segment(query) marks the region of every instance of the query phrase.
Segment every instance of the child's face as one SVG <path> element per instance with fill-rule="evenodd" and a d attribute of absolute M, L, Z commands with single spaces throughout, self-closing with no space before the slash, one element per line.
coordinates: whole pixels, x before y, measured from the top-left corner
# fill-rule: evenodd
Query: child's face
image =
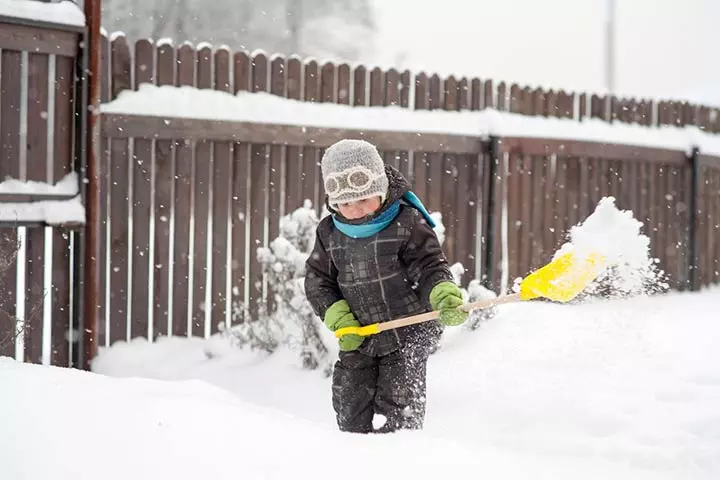
<path fill-rule="evenodd" d="M 338 204 L 338 209 L 343 216 L 344 217 L 351 220 L 359 219 L 373 214 L 381 207 L 381 197 L 379 196 L 369 198 L 351 202 Z"/>

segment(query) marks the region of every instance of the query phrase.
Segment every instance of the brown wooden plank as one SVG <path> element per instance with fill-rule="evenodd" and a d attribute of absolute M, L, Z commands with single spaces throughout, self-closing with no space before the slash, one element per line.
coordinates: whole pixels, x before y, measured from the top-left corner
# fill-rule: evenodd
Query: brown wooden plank
<path fill-rule="evenodd" d="M 293 56 L 288 59 L 287 66 L 287 98 L 298 100 L 303 98 L 302 84 L 303 76 L 303 64 L 297 57 Z"/>
<path fill-rule="evenodd" d="M 440 207 L 440 211 L 443 216 L 443 221 L 445 228 L 445 239 L 444 250 L 450 261 L 454 263 L 458 261 L 457 245 L 457 237 L 458 225 L 456 203 L 456 194 L 459 188 L 459 183 L 457 163 L 457 159 L 455 155 L 444 155 L 436 160 L 441 163 L 442 170 L 433 177 L 432 185 L 433 189 L 433 194 L 437 195 L 438 193 L 435 187 L 439 187 Z"/>
<path fill-rule="evenodd" d="M 248 91 L 250 88 L 250 59 L 247 52 L 241 51 L 235 53 L 233 56 L 234 67 L 233 68 L 233 78 L 234 76 L 233 89 L 234 93 L 241 91 Z"/>
<path fill-rule="evenodd" d="M 530 175 L 532 194 L 530 198 L 531 206 L 531 230 L 533 233 L 531 239 L 531 261 L 530 268 L 535 268 L 547 262 L 552 254 L 550 247 L 545 245 L 545 230 L 547 230 L 547 226 L 544 222 L 543 213 L 550 208 L 545 197 L 547 176 L 547 162 L 546 157 L 533 157 L 531 168 L 532 174 Z"/>
<path fill-rule="evenodd" d="M 209 266 L 207 260 L 207 250 L 209 246 L 209 229 L 208 222 L 210 214 L 211 182 L 213 166 L 212 143 L 206 139 L 201 139 L 195 143 L 195 156 L 193 166 L 193 215 L 194 223 L 192 228 L 194 246 L 192 254 L 193 290 L 190 308 L 192 320 L 192 336 L 205 337 L 210 331 L 210 325 L 206 323 L 206 311 L 210 306 L 206 301 L 208 290 L 207 277 Z M 212 77 L 212 49 L 207 46 L 197 51 L 195 77 L 197 81 L 197 89 L 209 89 L 213 88 Z"/>
<path fill-rule="evenodd" d="M 579 160 L 577 157 L 569 157 L 562 162 L 566 164 L 566 182 L 567 208 L 567 221 L 566 228 L 568 229 L 584 219 L 580 218 L 579 213 L 579 205 L 581 202 L 581 176 Z"/>
<path fill-rule="evenodd" d="M 231 252 L 231 285 L 233 298 L 232 317 L 233 323 L 241 322 L 246 319 L 245 314 L 247 308 L 246 287 L 246 282 L 249 266 L 246 256 L 248 245 L 246 234 L 246 229 L 248 217 L 248 197 L 250 145 L 238 142 L 233 149 L 232 185 L 231 222 L 232 233 Z"/>
<path fill-rule="evenodd" d="M 51 320 L 52 324 L 51 341 L 51 364 L 61 366 L 71 366 L 69 335 L 72 326 L 71 309 L 73 298 L 71 298 L 71 270 L 74 268 L 70 260 L 70 233 L 55 227 L 52 234 L 52 277 Z M 54 120 L 54 138 L 52 166 L 53 179 L 56 183 L 70 172 L 73 159 L 73 139 L 72 128 L 74 116 L 73 96 L 74 72 L 74 60 L 67 57 L 56 57 L 54 86 L 55 90 L 55 103 L 53 108 Z M 110 309 L 111 305 L 99 305 L 98 314 L 105 316 L 106 309 Z M 102 290 L 105 286 L 105 269 L 101 266 L 102 277 L 99 286 Z M 107 240 L 100 242 L 103 247 L 101 253 L 105 252 Z M 106 167 L 106 172 L 101 172 L 102 179 L 109 174 Z M 101 220 L 104 215 L 101 209 Z"/>
<path fill-rule="evenodd" d="M 424 152 L 414 152 L 413 178 L 412 180 L 413 190 L 416 194 L 423 202 L 427 202 L 428 195 L 429 173 L 428 161 L 429 162 L 428 154 Z M 426 205 L 427 209 L 431 207 Z"/>
<path fill-rule="evenodd" d="M 152 273 L 150 267 L 152 259 L 150 231 L 152 200 L 152 176 L 154 143 L 151 139 L 137 138 L 133 141 L 132 162 L 132 216 L 133 222 L 131 263 L 132 267 L 131 302 L 130 319 L 131 324 L 130 338 L 143 337 L 153 340 L 154 335 L 154 322 L 152 316 L 154 309 L 150 309 L 150 280 Z M 148 39 L 140 39 L 135 44 L 134 71 L 134 90 L 144 83 L 154 83 L 154 47 Z"/>
<path fill-rule="evenodd" d="M 508 187 L 507 194 L 507 223 L 508 267 L 510 286 L 519 273 L 522 267 L 521 262 L 521 239 L 523 234 L 522 227 L 522 157 L 515 155 L 510 155 L 508 166 L 507 183 Z"/>
<path fill-rule="evenodd" d="M 335 87 L 335 77 L 336 73 L 335 66 L 332 62 L 327 62 L 323 64 L 320 73 L 320 101 L 324 103 L 335 103 L 337 97 Z M 284 83 L 284 75 L 282 79 Z"/>
<path fill-rule="evenodd" d="M 567 162 L 560 160 L 556 161 L 555 182 L 555 187 L 556 193 L 554 207 L 554 245 L 556 249 L 567 240 L 568 228 L 568 211 L 567 174 Z"/>
<path fill-rule="evenodd" d="M 132 197 L 132 220 L 133 224 L 132 241 L 132 250 L 131 327 L 131 338 L 154 336 L 154 332 L 149 311 L 149 286 L 151 253 L 150 224 L 152 193 L 152 180 L 151 176 L 152 162 L 152 141 L 143 139 L 136 139 L 133 146 L 132 170 L 133 174 Z"/>
<path fill-rule="evenodd" d="M 552 167 L 552 160 L 544 155 L 542 159 L 545 180 L 544 182 L 543 195 L 546 200 L 544 205 L 542 222 L 543 226 L 542 245 L 547 259 L 550 252 L 554 252 L 558 246 L 556 242 L 555 223 L 554 219 L 556 214 L 555 207 L 557 200 L 557 193 L 555 188 L 556 182 L 556 171 Z"/>
<path fill-rule="evenodd" d="M 208 270 L 207 258 L 208 238 L 208 220 L 209 216 L 210 184 L 212 166 L 211 145 L 208 141 L 198 141 L 195 146 L 195 153 L 193 169 L 193 214 L 194 224 L 192 228 L 194 245 L 192 253 L 193 290 L 191 307 L 192 325 L 192 336 L 204 337 L 206 332 L 205 315 L 205 309 L 210 306 L 206 304 L 206 277 Z"/>
<path fill-rule="evenodd" d="M 337 103 L 348 105 L 350 104 L 351 82 L 351 67 L 347 64 L 342 64 L 337 67 Z M 294 98 L 289 95 L 287 96 L 290 98 Z"/>
<path fill-rule="evenodd" d="M 53 181 L 48 176 L 48 135 L 49 59 L 47 55 L 30 53 L 28 57 L 27 138 L 26 163 L 27 180 L 42 182 Z M 45 240 L 45 229 L 40 227 L 26 229 L 26 267 L 25 290 L 25 361 L 32 363 L 42 363 L 43 345 L 43 323 L 45 290 L 44 286 Z"/>
<path fill-rule="evenodd" d="M 678 187 L 679 175 L 679 167 L 669 167 L 667 171 L 665 184 L 666 188 L 666 201 L 665 212 L 667 224 L 665 252 L 668 261 L 667 270 L 672 288 L 679 289 L 684 282 L 684 279 L 681 271 L 682 267 L 682 258 L 679 254 L 678 246 L 682 228 L 678 214 L 677 208 L 679 191 Z"/>
<path fill-rule="evenodd" d="M 102 103 L 108 102 L 112 99 L 111 82 L 111 63 L 110 42 L 106 32 L 101 32 L 100 49 L 101 86 L 100 89 L 100 98 Z"/>
<path fill-rule="evenodd" d="M 20 88 L 20 52 L 2 50 L 1 54 L 0 69 L 0 136 L 0 179 L 7 177 L 20 178 Z M 17 230 L 13 228 L 0 228 L 0 345 L 0 355 L 15 356 L 16 320 L 16 284 L 17 266 L 16 262 L 17 242 Z"/>
<path fill-rule="evenodd" d="M 173 273 L 171 251 L 171 226 L 174 180 L 174 142 L 170 140 L 157 140 L 154 147 L 155 151 L 153 180 L 154 184 L 154 205 L 153 220 L 154 234 L 152 240 L 154 248 L 152 268 L 153 282 L 152 300 L 153 318 L 153 337 L 168 336 L 171 329 L 171 314 L 170 285 L 173 280 Z M 165 43 L 156 47 L 156 68 L 155 77 L 158 85 L 174 85 L 176 65 L 175 50 L 170 44 Z"/>
<path fill-rule="evenodd" d="M 226 318 L 226 300 L 230 294 L 227 289 L 228 257 L 227 251 L 228 243 L 232 172 L 232 154 L 230 142 L 215 142 L 213 146 L 214 159 L 212 205 L 213 231 L 212 244 L 212 283 L 210 311 L 211 325 L 211 332 L 216 332 L 221 324 L 229 325 L 229 318 Z M 215 89 L 227 92 L 231 91 L 229 66 L 230 58 L 228 50 L 218 50 L 215 55 Z M 283 62 L 284 58 L 278 57 L 273 63 L 278 61 Z"/>
<path fill-rule="evenodd" d="M 0 228 L 0 357 L 4 356 L 15 357 L 16 319 L 16 273 L 17 269 L 16 256 L 18 246 L 17 239 L 17 230 L 13 228 Z"/>
<path fill-rule="evenodd" d="M 483 87 L 481 79 L 477 78 L 472 78 L 470 86 L 470 110 L 475 111 L 483 109 L 483 93 L 482 89 Z"/>
<path fill-rule="evenodd" d="M 525 104 L 525 98 L 522 90 L 518 84 L 512 84 L 510 90 L 509 108 L 509 112 L 514 113 L 524 113 L 526 109 Z"/>
<path fill-rule="evenodd" d="M 486 267 L 489 277 L 489 287 L 499 295 L 507 292 L 507 289 L 503 289 L 503 255 L 506 254 L 503 244 L 503 216 L 501 213 L 503 209 L 503 201 L 506 196 L 507 184 L 508 179 L 504 172 L 506 168 L 506 161 L 505 156 L 501 155 L 495 158 L 489 160 L 494 163 L 493 168 L 496 173 L 489 181 L 492 185 L 492 196 L 489 208 L 492 212 L 492 236 L 489 241 L 488 246 L 491 256 Z M 486 99 L 486 107 L 493 104 L 492 100 Z M 509 235 L 509 225 L 507 231 Z M 510 283 L 507 287 L 511 287 Z"/>
<path fill-rule="evenodd" d="M 302 148 L 303 165 L 302 178 L 302 195 L 303 199 L 309 199 L 319 216 L 322 209 L 323 188 L 321 184 L 322 180 L 319 174 L 319 166 L 321 159 L 321 152 L 319 148 L 309 147 Z M 304 85 L 303 100 L 311 102 L 317 102 L 320 98 L 320 74 L 317 62 L 312 60 L 305 64 L 304 73 Z M 360 88 L 356 83 L 355 94 L 364 93 L 364 87 Z M 360 79 L 360 74 L 363 70 L 359 68 L 355 73 L 355 78 L 356 82 Z M 272 143 L 256 137 L 255 142 L 264 143 Z M 332 143 L 337 140 L 333 138 L 327 145 Z M 296 145 L 308 145 L 299 143 Z M 315 141 L 310 144 L 315 145 Z"/>
<path fill-rule="evenodd" d="M 370 73 L 370 82 L 369 105 L 372 106 L 380 106 L 384 105 L 385 99 L 385 90 L 386 86 L 385 81 L 385 73 L 380 67 L 374 67 Z"/>
<path fill-rule="evenodd" d="M 257 258 L 257 248 L 265 246 L 265 218 L 268 214 L 267 205 L 269 174 L 269 148 L 255 140 L 251 148 L 251 157 L 250 174 L 252 180 L 250 186 L 250 204 L 249 211 L 250 231 L 247 243 L 249 250 L 249 306 L 250 318 L 255 319 L 260 309 L 264 307 L 264 290 L 266 278 L 262 271 L 262 267 Z M 252 81 L 255 92 L 268 90 L 266 79 L 268 67 L 266 56 L 262 55 L 255 55 L 252 66 Z M 306 68 L 306 74 L 312 75 L 310 81 L 319 82 L 316 63 L 314 68 L 309 64 Z M 306 85 L 306 94 L 311 85 Z M 312 95 L 315 99 L 319 100 L 318 96 Z"/>
<path fill-rule="evenodd" d="M 177 336 L 188 336 L 192 335 L 191 321 L 189 317 L 189 304 L 192 292 L 192 286 L 190 282 L 190 259 L 192 255 L 190 248 L 190 237 L 193 233 L 191 225 L 193 194 L 193 180 L 194 146 L 190 141 L 178 140 L 175 144 L 175 189 L 173 199 L 174 231 L 173 237 L 172 322 L 171 334 Z"/>
<path fill-rule="evenodd" d="M 19 177 L 20 169 L 20 116 L 21 94 L 21 56 L 19 52 L 2 50 L 1 55 L 0 70 L 1 74 L 0 79 L 0 147 L 0 179 L 5 179 L 6 176 Z"/>
<path fill-rule="evenodd" d="M 477 273 L 476 268 L 475 244 L 478 239 L 477 232 L 477 210 L 478 206 L 477 193 L 477 188 L 479 180 L 477 169 L 479 159 L 474 155 L 457 156 L 458 186 L 455 190 L 456 234 L 456 252 L 457 260 L 463 264 L 466 272 L 465 281 L 476 278 Z"/>
<path fill-rule="evenodd" d="M 111 154 L 110 177 L 110 236 L 109 240 L 110 256 L 110 272 L 109 289 L 110 293 L 109 314 L 109 329 L 110 345 L 119 340 L 128 340 L 128 311 L 127 307 L 128 295 L 128 275 L 129 269 L 128 244 L 130 176 L 128 171 L 129 157 L 128 139 L 112 139 L 110 143 Z"/>
<path fill-rule="evenodd" d="M 16 24 L 2 23 L 0 30 L 0 48 L 4 51 L 12 51 L 16 52 L 25 51 L 30 51 L 40 54 L 50 54 L 72 58 L 77 55 L 78 47 L 80 36 L 75 32 L 62 31 Z"/>
<path fill-rule="evenodd" d="M 208 140 L 219 141 L 252 142 L 266 144 L 327 147 L 342 138 L 353 138 L 364 139 L 376 145 L 379 150 L 407 150 L 479 154 L 483 149 L 483 142 L 479 137 L 456 135 L 408 132 L 390 132 L 378 130 L 357 130 L 311 127 L 291 125 L 257 124 L 245 122 L 220 121 L 193 119 L 170 119 L 162 117 L 116 114 L 103 114 L 101 118 L 103 130 L 109 135 L 116 138 L 128 138 L 133 137 L 162 139 L 183 138 L 189 140 Z"/>
<path fill-rule="evenodd" d="M 590 163 L 588 158 L 584 157 L 580 157 L 578 160 L 578 165 L 580 178 L 578 212 L 577 210 L 578 218 L 582 221 L 588 217 L 592 211 L 593 207 L 590 202 Z"/>
<path fill-rule="evenodd" d="M 400 75 L 396 69 L 393 68 L 388 70 L 385 77 L 385 98 L 384 105 L 389 106 L 395 106 L 400 105 L 400 96 L 401 92 Z"/>
<path fill-rule="evenodd" d="M 493 87 L 493 80 L 486 80 L 482 88 L 484 100 L 483 98 L 483 109 L 488 108 L 495 108 L 497 104 L 496 104 L 494 100 Z"/>
<path fill-rule="evenodd" d="M 111 98 L 115 100 L 121 91 L 132 89 L 132 58 L 127 40 L 125 36 L 117 36 L 112 41 L 110 47 L 111 80 L 110 82 Z"/>
<path fill-rule="evenodd" d="M 318 64 L 315 60 L 309 60 L 305 65 L 304 71 L 305 77 L 304 83 L 305 87 L 304 96 L 304 100 L 310 102 L 318 102 L 320 99 L 320 74 Z"/>
<path fill-rule="evenodd" d="M 135 44 L 134 69 L 134 89 L 138 89 L 139 85 L 143 83 L 155 83 L 154 64 L 154 53 L 153 45 L 149 39 L 139 39 Z"/>
<path fill-rule="evenodd" d="M 264 219 L 268 213 L 266 202 L 268 191 L 269 163 L 267 147 L 254 145 L 251 149 L 251 158 L 250 173 L 252 181 L 250 187 L 250 231 L 247 244 L 250 251 L 249 260 L 250 264 L 249 281 L 250 292 L 249 307 L 251 318 L 257 318 L 257 314 L 264 300 L 263 293 L 263 285 L 265 280 L 261 266 L 257 259 L 257 248 L 265 245 Z"/>
<path fill-rule="evenodd" d="M 678 165 L 683 165 L 688 161 L 683 151 L 637 146 L 553 139 L 512 137 L 502 137 L 501 152 L 506 153 L 537 155 L 546 155 L 554 153 L 565 156 L 574 157 L 584 156 L 589 157 L 610 158 L 618 160 L 645 160 L 663 164 Z"/>
<path fill-rule="evenodd" d="M 24 348 L 24 358 L 27 363 L 42 363 L 43 340 L 44 286 L 44 271 L 45 229 L 41 227 L 27 228 L 25 237 L 26 261 L 25 269 L 26 275 L 25 281 Z M 40 180 L 38 177 L 33 180 Z"/>
<path fill-rule="evenodd" d="M 304 202 L 303 191 L 304 174 L 302 148 L 295 146 L 288 146 L 286 153 L 285 200 L 284 212 L 291 212 L 302 206 Z M 287 96 L 291 99 L 300 100 L 303 96 L 302 87 L 302 63 L 296 58 L 292 58 L 288 60 L 287 75 Z M 340 79 L 341 87 L 340 93 L 342 94 L 342 88 L 347 88 L 347 103 L 349 102 L 350 88 L 350 74 L 348 70 L 347 77 L 347 86 Z M 341 72 L 343 67 L 347 67 L 347 65 L 341 65 Z"/>
<path fill-rule="evenodd" d="M 352 105 L 357 106 L 363 106 L 368 104 L 368 100 L 367 87 L 369 83 L 367 69 L 361 65 L 355 68 L 353 74 L 353 80 L 354 84 L 353 93 L 353 100 Z M 306 82 L 308 78 L 306 74 Z"/>
<path fill-rule="evenodd" d="M 176 86 L 195 86 L 195 70 L 196 56 L 194 48 L 186 43 L 181 45 L 177 52 L 177 62 L 175 76 L 175 82 Z"/>
<path fill-rule="evenodd" d="M 70 273 L 73 268 L 70 257 L 70 236 L 67 231 L 54 227 L 52 237 L 53 246 L 52 251 L 53 258 L 52 263 L 52 276 L 51 301 L 52 307 L 51 346 L 51 355 L 50 364 L 58 366 L 71 366 L 69 338 L 72 325 L 72 320 L 70 316 L 71 308 L 70 282 L 71 278 Z M 104 309 L 99 312 L 104 313 Z"/>
<path fill-rule="evenodd" d="M 521 189 L 520 194 L 521 201 L 520 208 L 520 219 L 521 225 L 519 229 L 521 236 L 519 240 L 520 250 L 519 263 L 520 267 L 516 275 L 523 277 L 529 273 L 534 266 L 534 259 L 532 255 L 532 248 L 535 231 L 533 228 L 532 208 L 533 200 L 533 159 L 530 155 L 522 157 L 520 184 Z"/>
<path fill-rule="evenodd" d="M 429 93 L 429 81 L 427 76 L 423 71 L 416 76 L 415 83 L 415 93 L 414 108 L 417 110 L 424 110 L 428 108 L 429 101 L 428 97 Z"/>

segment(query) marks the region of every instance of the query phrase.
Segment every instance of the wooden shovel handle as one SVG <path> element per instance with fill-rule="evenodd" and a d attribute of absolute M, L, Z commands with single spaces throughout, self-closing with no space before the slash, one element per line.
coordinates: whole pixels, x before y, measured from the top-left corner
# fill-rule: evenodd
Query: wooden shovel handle
<path fill-rule="evenodd" d="M 425 322 L 438 318 L 440 314 L 438 310 L 385 322 L 377 323 L 361 327 L 344 327 L 335 331 L 335 337 L 341 337 L 347 334 L 355 334 L 363 336 L 367 336 L 397 328 Z M 468 312 L 472 310 L 489 308 L 498 305 L 520 301 L 522 300 L 520 293 L 505 295 L 500 297 L 478 301 L 460 306 L 459 309 Z"/>
<path fill-rule="evenodd" d="M 378 332 L 380 332 L 405 326 L 421 323 L 438 318 L 440 314 L 439 310 L 425 313 L 380 323 L 378 325 Z M 497 298 L 482 300 L 460 306 L 459 309 L 468 312 L 472 310 L 489 308 L 498 305 L 515 302 L 521 300 L 520 294 L 509 294 Z"/>

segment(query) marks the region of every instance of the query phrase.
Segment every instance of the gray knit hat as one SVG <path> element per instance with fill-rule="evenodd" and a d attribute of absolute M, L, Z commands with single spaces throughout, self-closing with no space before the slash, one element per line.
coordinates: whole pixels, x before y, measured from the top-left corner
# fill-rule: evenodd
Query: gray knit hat
<path fill-rule="evenodd" d="M 335 209 L 339 203 L 344 203 L 379 196 L 385 201 L 389 184 L 385 171 L 385 165 L 375 146 L 364 140 L 345 139 L 337 142 L 326 149 L 322 159 L 321 166 L 324 185 L 330 205 Z"/>

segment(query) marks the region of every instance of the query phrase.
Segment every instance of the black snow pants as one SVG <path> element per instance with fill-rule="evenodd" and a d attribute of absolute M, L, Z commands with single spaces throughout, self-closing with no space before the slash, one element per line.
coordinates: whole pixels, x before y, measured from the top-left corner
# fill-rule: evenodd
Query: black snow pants
<path fill-rule="evenodd" d="M 429 354 L 428 349 L 418 347 L 401 349 L 385 356 L 373 357 L 356 351 L 341 352 L 333 370 L 332 400 L 338 426 L 341 431 L 357 433 L 388 433 L 402 429 L 422 429 L 424 421 L 426 402 L 426 367 Z M 385 424 L 375 430 L 373 426 L 374 414 L 382 414 L 386 419 Z"/>

